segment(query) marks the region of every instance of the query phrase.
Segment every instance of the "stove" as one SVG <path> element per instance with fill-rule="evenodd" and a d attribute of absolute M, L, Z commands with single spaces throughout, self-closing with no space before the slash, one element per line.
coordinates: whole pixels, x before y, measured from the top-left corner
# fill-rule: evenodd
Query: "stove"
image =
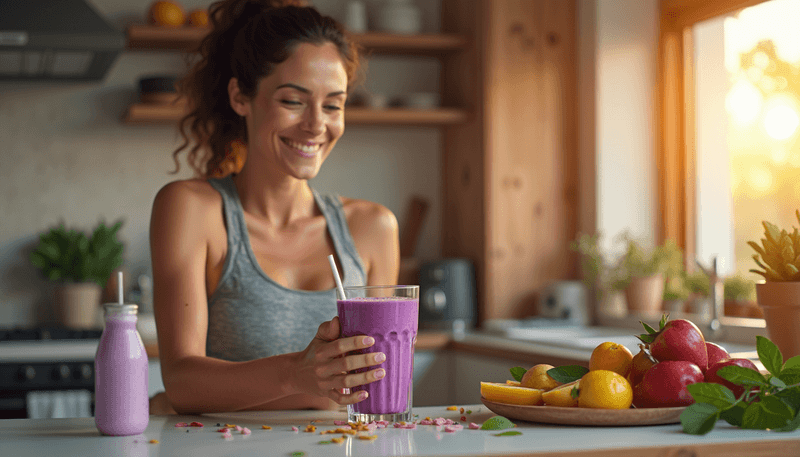
<path fill-rule="evenodd" d="M 55 327 L 44 327 L 31 329 L 22 328 L 0 329 L 0 419 L 14 418 L 61 417 L 85 417 L 92 415 L 94 384 L 94 358 L 102 331 L 101 329 L 77 330 Z"/>

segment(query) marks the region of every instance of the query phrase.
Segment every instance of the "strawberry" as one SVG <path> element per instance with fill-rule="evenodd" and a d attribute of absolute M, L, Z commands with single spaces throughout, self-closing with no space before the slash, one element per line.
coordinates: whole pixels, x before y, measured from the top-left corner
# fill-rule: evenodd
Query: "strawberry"
<path fill-rule="evenodd" d="M 660 327 L 658 331 L 643 322 L 641 322 L 648 333 L 637 336 L 643 343 L 648 344 L 651 355 L 659 362 L 668 361 L 688 361 L 698 366 L 703 373 L 708 367 L 708 354 L 705 340 L 702 333 L 698 327 L 690 321 L 683 319 L 668 320 L 668 315 L 664 314 L 660 322 Z"/>
<path fill-rule="evenodd" d="M 712 342 L 707 341 L 706 345 L 708 357 L 708 368 L 718 361 L 725 359 L 730 358 L 729 354 L 724 348 L 717 344 Z"/>

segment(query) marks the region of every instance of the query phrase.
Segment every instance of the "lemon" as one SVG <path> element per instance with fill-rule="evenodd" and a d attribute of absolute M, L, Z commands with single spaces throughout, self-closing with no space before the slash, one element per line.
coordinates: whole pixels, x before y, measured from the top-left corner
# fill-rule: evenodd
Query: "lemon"
<path fill-rule="evenodd" d="M 568 383 L 545 392 L 542 395 L 542 399 L 545 405 L 551 406 L 568 407 L 578 406 L 578 397 L 573 397 L 572 393 L 573 389 L 579 387 L 580 380 Z"/>
<path fill-rule="evenodd" d="M 488 400 L 500 403 L 519 405 L 540 405 L 542 401 L 542 396 L 543 390 L 539 389 L 534 389 L 509 385 L 503 383 L 485 382 L 481 382 L 481 395 Z"/>
<path fill-rule="evenodd" d="M 580 380 L 578 405 L 582 407 L 612 409 L 627 409 L 631 407 L 633 396 L 633 391 L 630 384 L 626 378 L 616 372 L 608 370 L 594 370 L 587 373 Z"/>

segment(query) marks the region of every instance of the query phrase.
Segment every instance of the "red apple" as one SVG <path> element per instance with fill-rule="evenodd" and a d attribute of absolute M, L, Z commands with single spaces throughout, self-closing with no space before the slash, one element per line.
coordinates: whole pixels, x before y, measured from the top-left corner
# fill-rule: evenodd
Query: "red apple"
<path fill-rule="evenodd" d="M 639 408 L 658 407 L 667 407 L 686 406 L 692 404 L 694 400 L 686 387 L 691 384 L 704 381 L 704 377 L 702 372 L 696 364 L 686 361 L 662 361 L 650 368 L 645 374 L 640 384 L 634 387 L 634 405 Z"/>
<path fill-rule="evenodd" d="M 705 382 L 721 384 L 729 388 L 734 394 L 738 398 L 746 391 L 746 387 L 734 384 L 718 375 L 718 370 L 726 366 L 731 366 L 733 365 L 752 369 L 758 371 L 757 367 L 751 360 L 744 358 L 727 358 L 715 363 L 709 367 L 705 374 Z"/>
<path fill-rule="evenodd" d="M 683 319 L 676 319 L 667 322 L 661 330 L 654 334 L 653 340 L 649 347 L 651 355 L 660 362 L 669 361 L 686 361 L 694 364 L 703 371 L 708 367 L 708 356 L 705 339 L 697 326 L 690 321 Z"/>
<path fill-rule="evenodd" d="M 706 342 L 706 346 L 708 357 L 708 367 L 721 360 L 730 358 L 729 353 L 721 346 L 715 343 L 711 342 Z"/>

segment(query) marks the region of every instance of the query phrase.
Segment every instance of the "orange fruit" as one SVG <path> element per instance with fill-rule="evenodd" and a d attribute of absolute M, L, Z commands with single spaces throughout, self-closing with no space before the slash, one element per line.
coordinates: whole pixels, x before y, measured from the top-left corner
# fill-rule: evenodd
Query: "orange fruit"
<path fill-rule="evenodd" d="M 633 400 L 633 390 L 627 379 L 618 373 L 608 370 L 594 370 L 587 373 L 580 379 L 578 403 L 579 407 L 610 409 L 629 409 Z"/>
<path fill-rule="evenodd" d="M 205 27 L 209 25 L 209 20 L 208 11 L 204 9 L 197 9 L 190 12 L 187 19 L 188 24 L 195 27 Z"/>
<path fill-rule="evenodd" d="M 560 385 L 560 383 L 555 380 L 546 373 L 549 369 L 555 368 L 551 365 L 547 364 L 537 364 L 529 369 L 523 376 L 521 380 L 521 386 L 534 389 L 550 390 Z"/>
<path fill-rule="evenodd" d="M 506 384 L 512 386 L 520 387 L 521 385 L 520 381 L 508 380 L 507 379 Z"/>
<path fill-rule="evenodd" d="M 579 387 L 580 379 L 560 386 L 542 393 L 542 399 L 545 405 L 552 406 L 569 407 L 578 406 L 578 398 L 572 396 L 572 390 Z"/>
<path fill-rule="evenodd" d="M 481 382 L 481 389 L 480 387 L 481 396 L 491 401 L 502 403 L 518 405 L 540 405 L 542 402 L 542 389 L 533 389 L 522 387 L 514 386 L 503 383 L 485 382 Z"/>
<path fill-rule="evenodd" d="M 150 23 L 162 26 L 179 27 L 183 25 L 185 21 L 185 14 L 181 5 L 175 1 L 169 0 L 162 0 L 153 2 L 149 10 L 148 17 Z"/>
<path fill-rule="evenodd" d="M 633 358 L 630 371 L 627 377 L 632 386 L 635 386 L 640 383 L 646 371 L 653 366 L 657 362 L 649 354 L 645 352 L 645 345 L 639 344 L 640 350 Z"/>
<path fill-rule="evenodd" d="M 626 378 L 630 371 L 633 359 L 633 355 L 629 349 L 623 345 L 612 342 L 604 342 L 597 346 L 592 352 L 589 363 L 589 370 L 609 370 L 617 373 Z"/>

